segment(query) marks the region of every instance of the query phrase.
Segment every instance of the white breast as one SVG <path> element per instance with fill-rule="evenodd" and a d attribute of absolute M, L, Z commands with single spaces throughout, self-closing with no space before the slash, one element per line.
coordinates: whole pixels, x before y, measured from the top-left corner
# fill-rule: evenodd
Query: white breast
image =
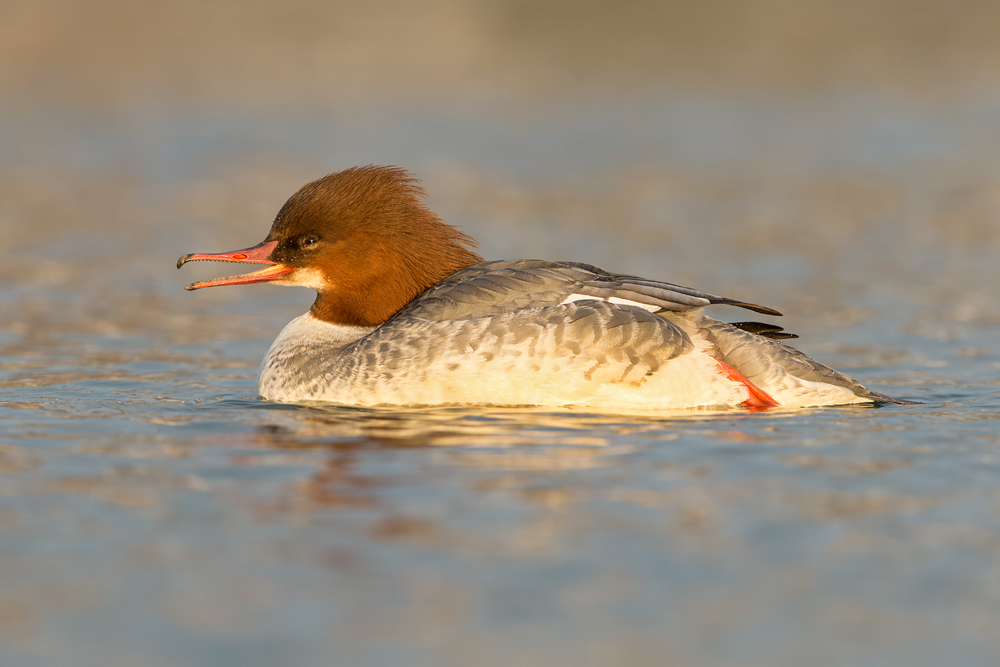
<path fill-rule="evenodd" d="M 294 319 L 286 325 L 272 344 L 261 365 L 258 381 L 258 391 L 263 398 L 279 402 L 293 402 L 307 399 L 302 392 L 302 387 L 316 382 L 316 370 L 322 367 L 322 362 L 340 355 L 346 347 L 373 331 L 375 327 L 356 327 L 331 324 L 317 319 L 309 312 Z"/>

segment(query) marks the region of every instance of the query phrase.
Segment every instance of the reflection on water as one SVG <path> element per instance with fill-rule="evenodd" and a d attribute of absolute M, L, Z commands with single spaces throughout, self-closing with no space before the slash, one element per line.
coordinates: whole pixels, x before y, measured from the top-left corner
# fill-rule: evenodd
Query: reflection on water
<path fill-rule="evenodd" d="M 984 406 L 956 384 L 934 396 L 956 395 L 954 407 L 933 399 L 916 415 L 901 408 L 851 408 L 755 414 L 605 415 L 565 410 L 447 408 L 406 410 L 279 406 L 203 392 L 196 400 L 177 400 L 188 388 L 160 378 L 161 398 L 142 400 L 149 388 L 129 380 L 113 389 L 58 387 L 56 399 L 41 401 L 49 389 L 5 388 L 6 442 L 0 449 L 4 504 L 0 517 L 0 560 L 7 589 L 0 618 L 7 654 L 64 662 L 85 638 L 99 631 L 108 643 L 84 653 L 86 664 L 124 655 L 163 656 L 153 664 L 197 662 L 217 648 L 230 660 L 262 665 L 281 656 L 318 664 L 349 647 L 352 664 L 385 664 L 399 647 L 432 646 L 422 663 L 550 659 L 601 665 L 589 656 L 624 650 L 645 665 L 675 651 L 679 660 L 724 664 L 763 639 L 775 661 L 835 651 L 845 635 L 861 649 L 931 643 L 959 650 L 953 623 L 966 627 L 962 642 L 991 649 L 992 590 L 981 583 L 996 574 L 998 496 L 988 471 L 997 468 L 996 399 Z M 92 425 L 51 418 L 57 408 L 91 416 Z M 827 627 L 805 646 L 785 633 L 811 633 Z M 216 373 L 209 367 L 189 374 L 194 381 Z M 942 612 L 954 621 L 936 626 Z"/>
<path fill-rule="evenodd" d="M 639 433 L 684 419 L 710 419 L 714 416 L 728 414 L 724 411 L 679 410 L 665 414 L 592 414 L 576 408 L 517 408 L 435 407 L 408 409 L 325 406 L 298 407 L 273 405 L 267 408 L 277 411 L 270 418 L 282 417 L 281 426 L 272 426 L 274 437 L 268 441 L 276 446 L 288 442 L 321 442 L 325 438 L 360 438 L 364 442 L 394 446 L 464 446 L 515 447 L 528 444 L 577 445 L 602 448 L 609 444 L 608 438 L 618 435 Z M 729 414 L 746 414 L 735 410 Z"/>

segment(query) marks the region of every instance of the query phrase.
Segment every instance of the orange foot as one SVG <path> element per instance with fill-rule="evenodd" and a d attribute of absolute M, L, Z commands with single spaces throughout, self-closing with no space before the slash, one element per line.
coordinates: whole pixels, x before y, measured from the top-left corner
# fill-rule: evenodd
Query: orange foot
<path fill-rule="evenodd" d="M 730 380 L 741 383 L 748 389 L 750 396 L 743 404 L 749 411 L 754 412 L 763 411 L 779 405 L 768 393 L 754 384 L 733 367 L 722 361 L 713 357 L 723 374 Z"/>

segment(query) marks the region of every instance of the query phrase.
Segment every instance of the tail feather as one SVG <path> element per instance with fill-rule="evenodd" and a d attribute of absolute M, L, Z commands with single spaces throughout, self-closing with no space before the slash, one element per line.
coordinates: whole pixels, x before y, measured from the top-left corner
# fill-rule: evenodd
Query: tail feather
<path fill-rule="evenodd" d="M 870 390 L 852 378 L 811 358 L 803 353 L 775 339 L 781 335 L 780 329 L 758 323 L 745 323 L 729 324 L 704 317 L 700 323 L 700 331 L 715 347 L 717 358 L 735 368 L 750 381 L 762 387 L 766 387 L 785 375 L 791 375 L 802 380 L 844 388 L 860 398 L 882 403 L 908 404 L 912 402 L 893 398 Z"/>
<path fill-rule="evenodd" d="M 782 327 L 770 324 L 750 321 L 751 322 L 735 322 L 730 324 L 736 328 L 768 338 L 775 339 L 792 339 L 800 337 L 796 334 L 784 332 Z"/>

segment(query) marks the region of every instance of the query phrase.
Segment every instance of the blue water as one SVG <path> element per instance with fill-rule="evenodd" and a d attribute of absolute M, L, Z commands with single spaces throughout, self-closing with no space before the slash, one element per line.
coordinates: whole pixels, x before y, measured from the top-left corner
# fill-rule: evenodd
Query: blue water
<path fill-rule="evenodd" d="M 956 111 L 906 106 L 873 96 L 804 101 L 680 96 L 535 111 L 347 109 L 316 116 L 279 111 L 246 114 L 133 109 L 85 123 L 55 114 L 18 119 L 0 129 L 0 141 L 30 169 L 6 189 L 0 339 L 0 663 L 19 666 L 94 665 L 993 665 L 1000 654 L 1000 422 L 997 183 L 995 104 L 974 96 Z M 308 179 L 358 162 L 407 165 L 425 180 L 432 207 L 482 241 L 485 256 L 577 259 L 777 307 L 802 349 L 883 392 L 922 404 L 757 413 L 698 411 L 657 415 L 600 415 L 578 410 L 368 409 L 271 405 L 255 399 L 256 365 L 283 324 L 309 306 L 309 293 L 259 285 L 185 294 L 183 284 L 215 274 L 212 266 L 172 268 L 180 253 L 242 248 L 261 240 L 284 197 Z"/>

